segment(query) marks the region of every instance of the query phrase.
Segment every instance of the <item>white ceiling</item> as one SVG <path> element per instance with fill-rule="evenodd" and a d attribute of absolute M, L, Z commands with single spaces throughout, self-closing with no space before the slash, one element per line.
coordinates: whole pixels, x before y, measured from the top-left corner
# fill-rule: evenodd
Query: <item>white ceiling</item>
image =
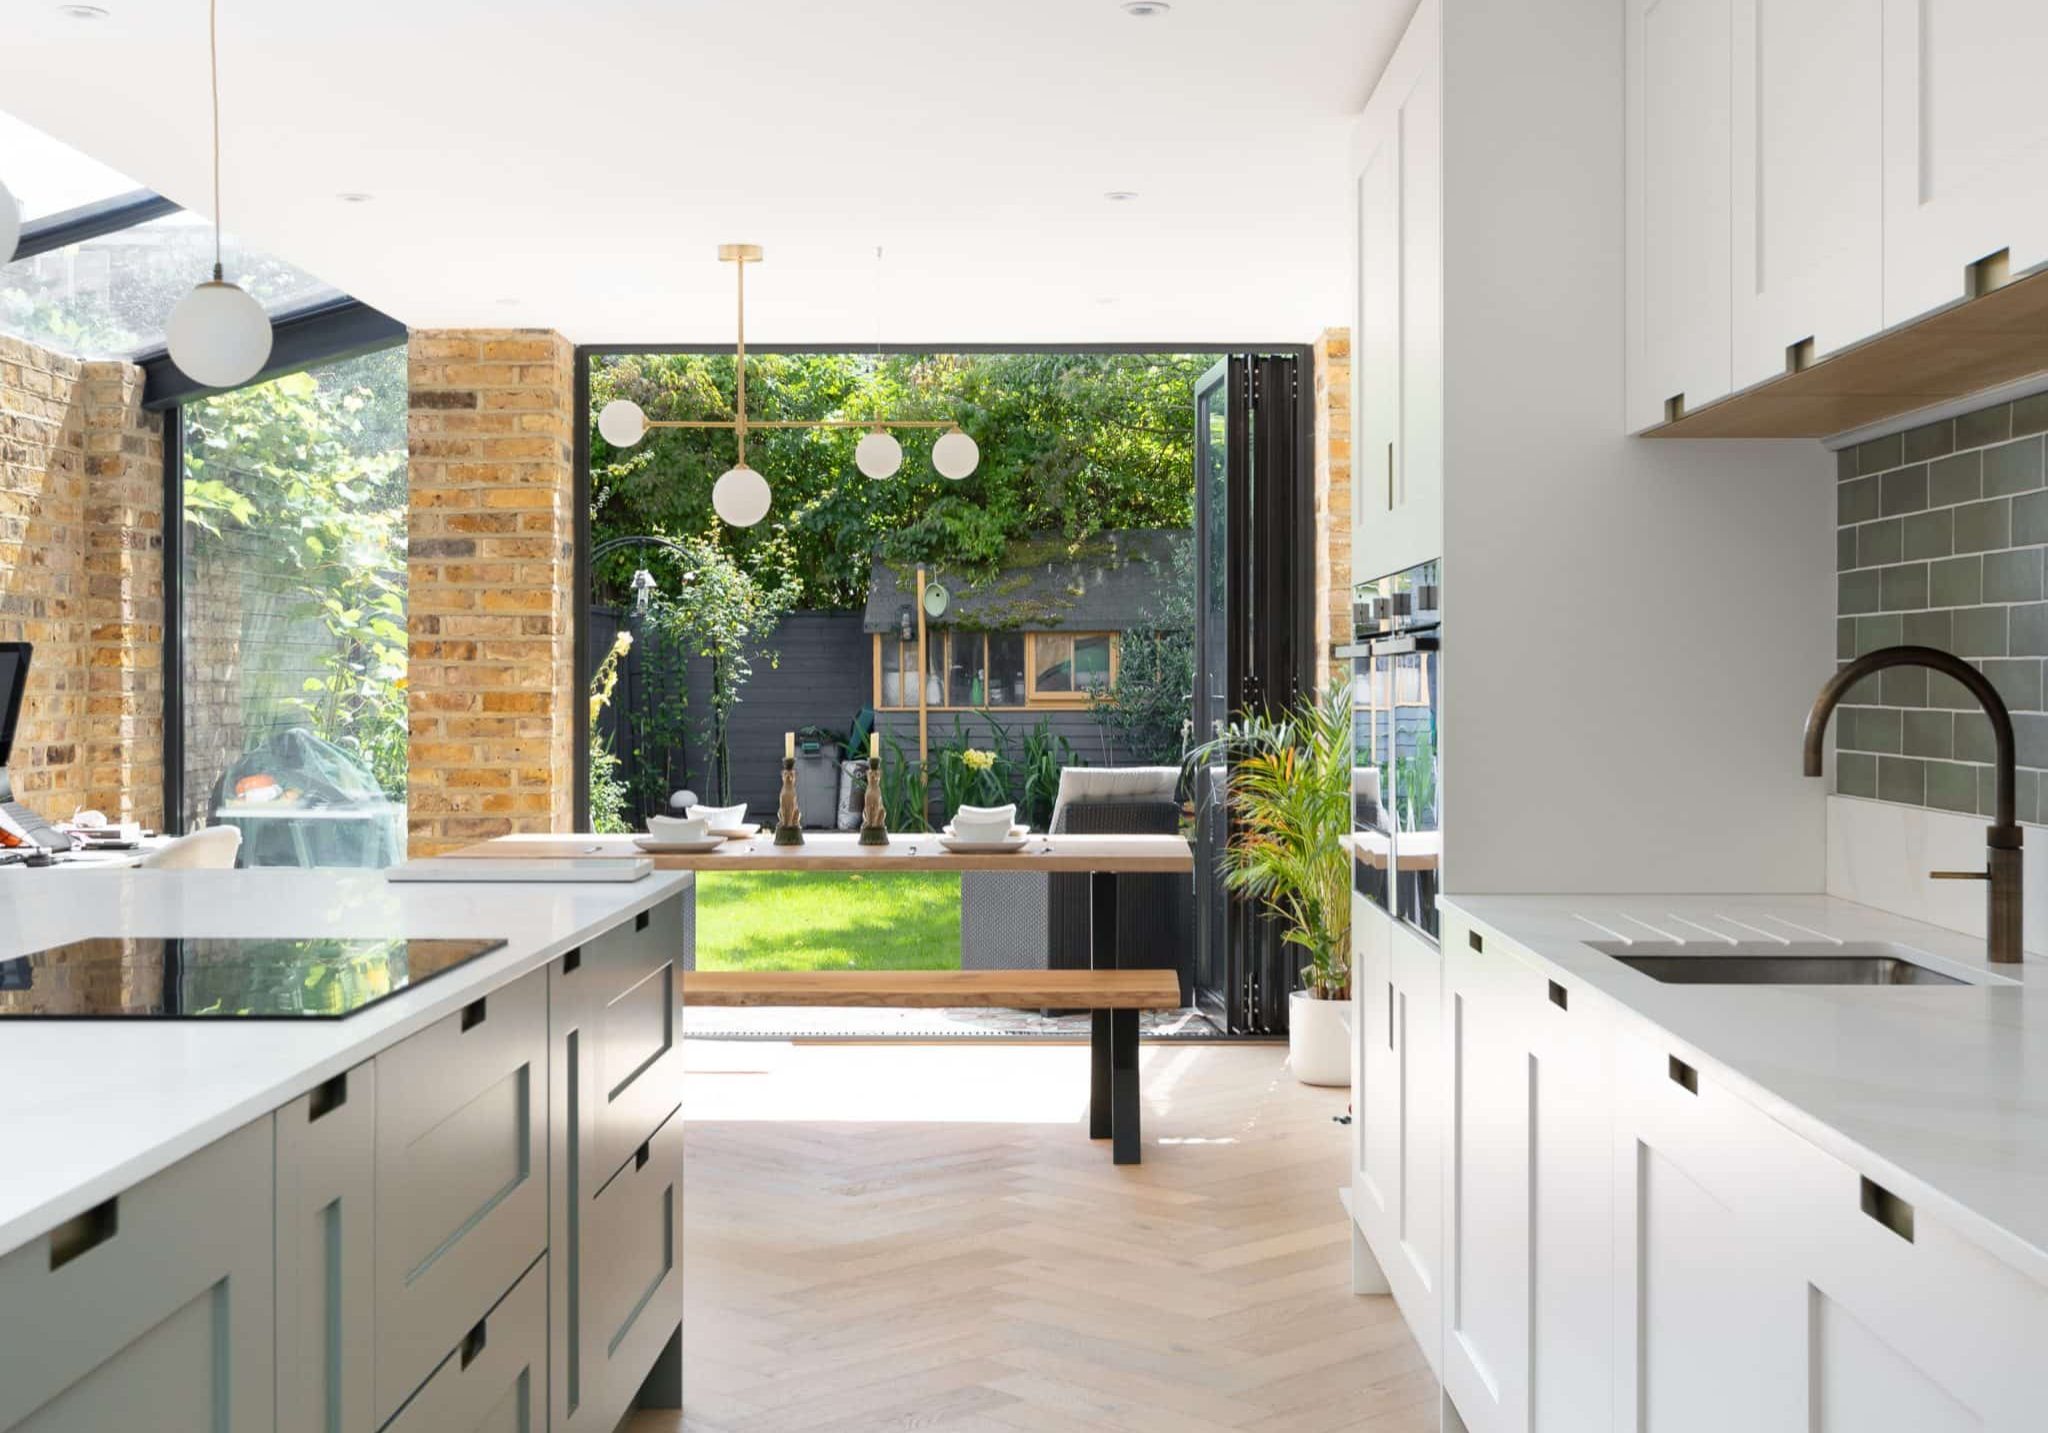
<path fill-rule="evenodd" d="M 1132 19 L 1112 0 L 220 0 L 227 228 L 417 327 L 545 325 L 582 342 L 728 342 L 733 328 L 731 270 L 714 259 L 719 241 L 760 242 L 769 262 L 749 275 L 749 342 L 874 342 L 883 342 L 1302 341 L 1344 317 L 1347 132 L 1416 0 L 1177 0 L 1164 18 Z M 81 23 L 47 0 L 0 0 L 0 108 L 194 209 L 207 210 L 205 0 L 102 0 L 110 17 Z"/>

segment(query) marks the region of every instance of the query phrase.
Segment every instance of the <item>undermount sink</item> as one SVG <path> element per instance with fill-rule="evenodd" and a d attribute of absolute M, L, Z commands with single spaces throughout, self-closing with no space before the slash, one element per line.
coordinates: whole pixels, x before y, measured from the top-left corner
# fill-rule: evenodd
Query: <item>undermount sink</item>
<path fill-rule="evenodd" d="M 1591 947 L 1663 983 L 1730 985 L 1960 985 L 1972 982 L 1909 958 L 1902 948 L 1884 944 L 1857 945 L 1805 944 L 1726 944 L 1641 942 L 1629 943 L 1594 942 Z"/>

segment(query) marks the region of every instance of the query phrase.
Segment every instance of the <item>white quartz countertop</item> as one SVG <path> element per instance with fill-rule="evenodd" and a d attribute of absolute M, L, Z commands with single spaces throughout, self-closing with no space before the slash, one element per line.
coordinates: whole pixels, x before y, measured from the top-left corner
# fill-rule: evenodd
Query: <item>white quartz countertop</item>
<path fill-rule="evenodd" d="M 151 936 L 503 938 L 506 945 L 345 1018 L 289 1020 L 181 1019 L 56 1020 L 0 1017 L 0 1255 L 5 1253 L 599 933 L 689 887 L 689 873 L 656 873 L 637 882 L 612 884 L 391 884 L 379 872 L 260 870 L 224 871 L 118 870 L 71 872 L 52 882 L 9 881 L 0 892 L 0 960 L 92 936 Z"/>
<path fill-rule="evenodd" d="M 2038 1279 L 2048 1282 L 2048 962 L 1990 966 L 1981 940 L 1826 896 L 1498 896 L 1443 897 L 1481 932 L 1521 948 L 1665 1032 L 1676 1055 L 1719 1076 L 1782 1124 Z M 1592 948 L 1587 942 L 1660 944 L 1673 938 L 1704 954 L 1733 941 L 1749 945 L 1889 942 L 1932 958 L 1921 962 L 1953 974 L 2015 983 L 1907 986 L 1716 986 L 1661 983 Z"/>

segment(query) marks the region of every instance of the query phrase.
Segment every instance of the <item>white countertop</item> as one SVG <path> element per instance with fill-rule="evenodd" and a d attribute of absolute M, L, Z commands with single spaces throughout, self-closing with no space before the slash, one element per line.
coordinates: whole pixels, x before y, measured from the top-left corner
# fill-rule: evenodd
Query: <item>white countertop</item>
<path fill-rule="evenodd" d="M 10 881 L 0 895 L 0 960 L 95 936 L 392 937 L 504 938 L 507 945 L 345 1018 L 292 1020 L 0 1020 L 0 1255 L 70 1218 L 619 922 L 689 887 L 692 875 L 660 872 L 628 884 L 392 885 L 378 872 L 259 869 L 222 871 L 80 870 L 46 886 Z"/>
<path fill-rule="evenodd" d="M 2036 1278 L 2048 1283 L 2048 961 L 1990 967 L 1981 940 L 1826 896 L 1504 896 L 1445 896 L 1442 904 L 1660 1028 L 1685 1060 L 1718 1075 L 1778 1121 Z M 2018 984 L 1869 987 L 1719 986 L 1663 984 L 1588 946 L 1587 941 L 1661 942 L 1660 930 L 1707 954 L 1727 940 L 1768 945 L 1766 932 L 1793 941 L 1892 942 L 1985 977 L 2004 977 Z"/>

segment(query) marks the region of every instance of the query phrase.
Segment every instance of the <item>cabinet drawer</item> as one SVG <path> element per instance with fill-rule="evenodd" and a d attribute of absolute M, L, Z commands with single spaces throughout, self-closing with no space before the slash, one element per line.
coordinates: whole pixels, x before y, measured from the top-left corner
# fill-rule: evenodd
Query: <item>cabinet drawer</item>
<path fill-rule="evenodd" d="M 672 1115 L 592 1201 L 583 1263 L 582 1338 L 586 1360 L 596 1359 L 603 1369 L 609 1419 L 616 1422 L 681 1319 L 680 1237 L 682 1225 L 683 1122 L 679 1112 Z"/>
<path fill-rule="evenodd" d="M 375 1337 L 377 1418 L 385 1419 L 409 1396 L 445 1352 L 490 1308 L 546 1245 L 547 1210 L 544 1153 L 546 1022 L 546 973 L 538 972 L 476 1001 L 376 1058 Z"/>
<path fill-rule="evenodd" d="M 386 1433 L 537 1433 L 546 1427 L 545 1367 L 547 1334 L 546 1263 L 544 1258 L 527 1271 L 509 1293 L 463 1335 L 460 1342 L 390 1424 Z"/>
<path fill-rule="evenodd" d="M 681 1097 L 681 956 L 684 948 L 683 901 L 674 898 L 584 945 L 578 969 L 566 972 L 555 988 L 566 995 L 587 1059 L 581 1076 L 587 1078 L 585 1172 L 593 1188 L 611 1177 L 677 1106 Z"/>
<path fill-rule="evenodd" d="M 272 1120 L 266 1116 L 0 1259 L 0 1428 L 49 1433 L 97 1433 L 109 1429 L 266 1429 L 273 1425 Z"/>

